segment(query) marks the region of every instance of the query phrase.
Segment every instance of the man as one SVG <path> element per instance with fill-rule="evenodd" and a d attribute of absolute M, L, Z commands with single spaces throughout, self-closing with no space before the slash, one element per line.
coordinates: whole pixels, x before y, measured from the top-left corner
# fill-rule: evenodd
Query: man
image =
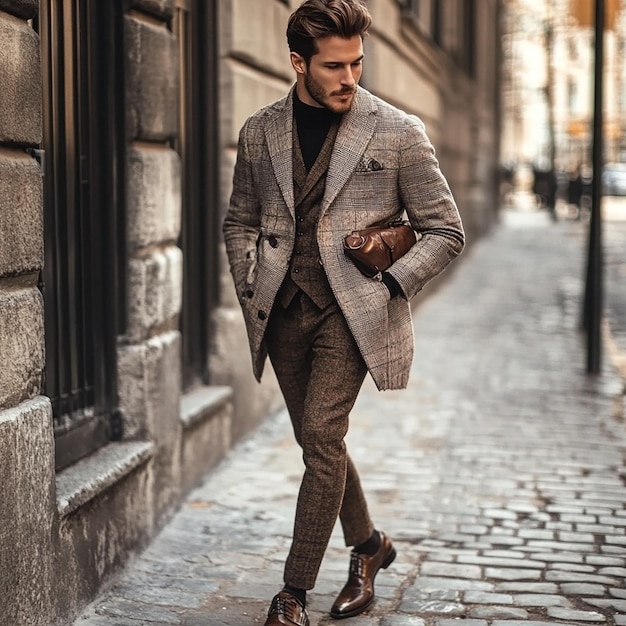
<path fill-rule="evenodd" d="M 405 388 L 413 355 L 413 334 L 408 300 L 460 253 L 465 242 L 458 211 L 420 120 L 397 110 L 358 86 L 363 62 L 363 41 L 372 19 L 360 0 L 306 0 L 291 16 L 286 33 L 297 82 L 286 97 L 252 115 L 241 130 L 230 205 L 223 227 L 229 262 L 246 323 L 255 374 L 259 381 L 268 355 L 276 373 L 303 456 L 305 469 L 297 503 L 293 539 L 284 570 L 284 588 L 273 598 L 265 625 L 308 625 L 306 591 L 312 589 L 336 519 L 340 518 L 346 545 L 353 546 L 347 582 L 329 611 L 333 618 L 351 617 L 364 611 L 374 601 L 374 580 L 379 570 L 388 567 L 397 555 L 389 537 L 374 528 L 355 467 L 344 446 L 349 414 L 368 370 L 379 390 Z M 418 238 L 407 254 L 374 279 L 365 277 L 343 253 L 343 238 L 353 230 L 390 222 L 405 213 Z"/>

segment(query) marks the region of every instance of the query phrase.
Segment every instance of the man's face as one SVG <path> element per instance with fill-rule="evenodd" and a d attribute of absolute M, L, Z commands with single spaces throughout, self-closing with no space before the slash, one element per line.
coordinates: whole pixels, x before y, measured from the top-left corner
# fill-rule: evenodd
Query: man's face
<path fill-rule="evenodd" d="M 330 36 L 317 40 L 318 52 L 312 56 L 308 65 L 301 56 L 296 53 L 291 53 L 292 64 L 297 73 L 297 93 L 301 101 L 311 106 L 324 107 L 336 113 L 344 113 L 350 110 L 362 71 L 363 49 L 362 38 L 358 35 L 348 39 L 337 36 Z"/>

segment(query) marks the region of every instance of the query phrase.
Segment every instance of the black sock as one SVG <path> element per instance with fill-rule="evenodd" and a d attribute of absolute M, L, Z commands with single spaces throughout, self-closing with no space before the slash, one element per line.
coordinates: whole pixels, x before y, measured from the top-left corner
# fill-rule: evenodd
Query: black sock
<path fill-rule="evenodd" d="M 283 591 L 287 592 L 292 595 L 299 600 L 304 607 L 306 607 L 306 590 L 293 587 L 289 585 L 285 584 L 283 590 Z"/>
<path fill-rule="evenodd" d="M 380 547 L 381 543 L 380 535 L 377 530 L 374 531 L 368 540 L 354 547 L 354 551 L 361 554 L 372 555 L 376 553 Z"/>

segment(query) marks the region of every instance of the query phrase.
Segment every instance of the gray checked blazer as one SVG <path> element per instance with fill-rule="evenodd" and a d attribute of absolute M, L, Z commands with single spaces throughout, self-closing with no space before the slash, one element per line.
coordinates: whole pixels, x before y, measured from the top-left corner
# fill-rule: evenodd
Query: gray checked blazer
<path fill-rule="evenodd" d="M 464 234 L 458 210 L 421 121 L 393 107 L 359 87 L 350 111 L 343 115 L 330 163 L 317 235 L 321 260 L 331 287 L 375 383 L 380 390 L 406 388 L 413 355 L 413 331 L 409 301 L 464 248 Z M 223 226 L 227 255 L 246 323 L 255 377 L 260 381 L 267 355 L 265 329 L 277 293 L 287 272 L 295 238 L 295 226 L 292 139 L 293 130 L 292 89 L 287 96 L 252 115 L 241 129 L 230 204 Z M 393 264 L 389 271 L 401 286 L 404 296 L 391 299 L 385 284 L 361 274 L 343 252 L 343 238 L 352 231 L 400 217 L 405 213 L 417 234 L 417 241 L 407 254 Z"/>

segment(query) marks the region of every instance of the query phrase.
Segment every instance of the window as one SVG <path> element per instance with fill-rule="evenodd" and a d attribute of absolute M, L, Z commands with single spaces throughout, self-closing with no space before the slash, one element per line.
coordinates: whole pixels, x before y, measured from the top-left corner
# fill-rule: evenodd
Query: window
<path fill-rule="evenodd" d="M 183 302 L 181 316 L 183 385 L 185 389 L 208 382 L 208 367 L 211 312 L 218 300 L 218 253 L 220 232 L 218 155 L 217 66 L 217 3 L 207 3 L 202 0 L 176 0 L 173 28 L 179 42 L 180 64 L 180 113 L 179 132 L 175 145 L 182 161 L 182 223 L 180 245 L 183 251 Z"/>
<path fill-rule="evenodd" d="M 414 14 L 417 10 L 417 4 L 418 0 L 397 0 L 400 7 L 405 14 L 409 15 Z"/>
<path fill-rule="evenodd" d="M 462 14 L 461 18 L 463 26 L 462 35 L 462 40 L 460 44 L 460 51 L 459 66 L 468 74 L 474 78 L 476 75 L 476 42 L 477 20 L 477 11 L 476 0 L 465 0 L 462 5 Z"/>
<path fill-rule="evenodd" d="M 402 14 L 412 20 L 420 29 L 423 32 L 430 36 L 431 34 L 431 17 L 433 0 L 400 0 L 399 4 L 402 10 Z"/>
<path fill-rule="evenodd" d="M 125 306 L 123 267 L 125 263 L 123 222 L 121 215 L 124 194 L 122 174 L 124 133 L 123 122 L 123 32 L 120 0 L 45 0 L 40 3 L 40 14 L 37 25 L 41 38 L 44 85 L 44 215 L 45 265 L 41 282 L 45 305 L 46 363 L 44 387 L 52 402 L 56 451 L 56 468 L 61 469 L 121 435 L 121 424 L 117 407 L 116 367 L 116 337 L 122 330 Z"/>
<path fill-rule="evenodd" d="M 477 26 L 476 11 L 476 0 L 436 0 L 432 6 L 430 17 L 433 39 L 454 61 L 457 66 L 471 76 L 475 76 L 476 54 L 476 30 Z"/>

